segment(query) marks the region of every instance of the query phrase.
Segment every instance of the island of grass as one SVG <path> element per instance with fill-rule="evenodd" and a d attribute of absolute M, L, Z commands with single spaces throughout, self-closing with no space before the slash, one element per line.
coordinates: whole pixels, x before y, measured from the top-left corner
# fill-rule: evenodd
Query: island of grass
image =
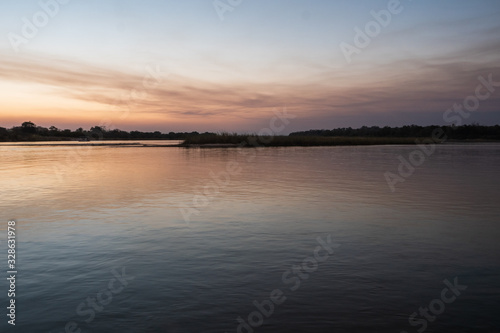
<path fill-rule="evenodd" d="M 205 133 L 194 136 L 188 136 L 181 146 L 190 147 L 269 147 L 292 146 L 334 146 L 357 145 L 402 145 L 426 143 L 461 142 L 481 142 L 500 141 L 500 126 L 482 126 L 474 123 L 474 125 L 452 126 L 422 126 L 414 125 L 399 127 L 382 127 L 374 126 L 370 127 L 364 126 L 358 129 L 348 128 L 339 128 L 331 130 L 312 130 L 301 132 L 295 132 L 288 135 L 260 136 L 255 134 L 219 133 Z"/>
<path fill-rule="evenodd" d="M 180 145 L 184 147 L 218 148 L 225 147 L 275 147 L 298 146 L 329 146 L 352 145 L 390 145 L 413 144 L 421 142 L 417 137 L 334 137 L 312 136 L 264 136 L 221 133 L 217 134 L 201 135 L 189 137 Z"/>

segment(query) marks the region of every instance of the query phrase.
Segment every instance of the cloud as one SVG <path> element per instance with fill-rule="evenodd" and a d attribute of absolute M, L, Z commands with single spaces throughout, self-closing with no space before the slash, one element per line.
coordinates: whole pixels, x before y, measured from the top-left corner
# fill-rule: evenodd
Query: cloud
<path fill-rule="evenodd" d="M 311 63 L 304 67 L 314 68 L 314 74 L 300 78 L 295 75 L 293 80 L 286 81 L 281 79 L 264 83 L 219 81 L 210 82 L 171 73 L 161 73 L 157 86 L 147 72 L 136 73 L 53 57 L 36 55 L 10 56 L 4 53 L 0 62 L 0 81 L 42 85 L 49 88 L 54 97 L 77 100 L 82 102 L 82 113 L 86 103 L 96 104 L 105 112 L 129 108 L 131 117 L 151 116 L 155 117 L 162 116 L 177 120 L 198 121 L 233 119 L 255 121 L 268 117 L 272 108 L 285 106 L 300 119 L 333 119 L 337 117 L 370 115 L 370 120 L 374 114 L 401 114 L 413 112 L 429 112 L 442 113 L 454 103 L 459 102 L 474 92 L 478 77 L 491 74 L 500 82 L 500 41 L 481 40 L 452 54 L 444 54 L 430 58 L 402 57 L 393 61 L 374 60 L 336 68 L 329 67 Z M 498 111 L 499 94 L 484 103 L 480 111 Z"/>

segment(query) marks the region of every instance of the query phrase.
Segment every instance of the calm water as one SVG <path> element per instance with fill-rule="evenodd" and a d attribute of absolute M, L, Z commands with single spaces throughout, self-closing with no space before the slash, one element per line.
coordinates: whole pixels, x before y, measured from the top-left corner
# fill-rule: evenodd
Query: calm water
<path fill-rule="evenodd" d="M 415 146 L 290 148 L 270 148 L 253 150 L 109 147 L 24 147 L 0 146 L 0 191 L 2 275 L 6 276 L 6 227 L 8 219 L 17 219 L 17 247 L 16 328 L 6 324 L 7 281 L 0 283 L 2 299 L 0 332 L 63 332 L 70 322 L 69 332 L 221 332 L 238 332 L 238 317 L 257 326 L 240 326 L 239 332 L 415 332 L 426 324 L 426 332 L 499 332 L 500 261 L 500 144 L 473 145 L 441 145 L 393 194 L 383 175 L 385 171 L 397 172 L 399 154 L 407 157 Z M 455 281 L 468 287 L 446 304 L 440 301 L 445 279 Z M 253 301 L 269 306 L 271 291 L 279 289 L 283 294 L 269 316 L 261 315 Z M 332 254 L 319 247 L 325 261 L 313 265 L 318 236 L 325 242 L 329 237 L 336 244 Z M 411 327 L 408 316 L 431 304 L 439 314 L 417 315 Z M 198 209 L 187 224 L 181 210 Z M 219 176 L 218 194 L 211 173 Z M 114 276 L 126 273 L 122 284 Z M 308 273 L 301 265 L 306 258 Z M 220 173 L 234 171 L 228 177 Z"/>

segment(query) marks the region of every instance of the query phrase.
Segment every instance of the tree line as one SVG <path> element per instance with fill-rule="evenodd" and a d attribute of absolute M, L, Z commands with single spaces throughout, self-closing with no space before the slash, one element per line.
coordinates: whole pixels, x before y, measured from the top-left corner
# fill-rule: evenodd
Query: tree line
<path fill-rule="evenodd" d="M 412 137 L 418 138 L 431 137 L 434 130 L 440 127 L 446 135 L 448 139 L 455 140 L 500 140 L 500 125 L 490 126 L 484 126 L 477 124 L 470 125 L 454 126 L 439 126 L 435 125 L 431 126 L 406 125 L 401 127 L 391 127 L 387 126 L 383 127 L 374 126 L 370 127 L 364 126 L 360 128 L 354 129 L 350 127 L 346 128 L 340 128 L 328 130 L 311 130 L 291 133 L 290 136 L 315 136 L 338 137 L 397 137 L 401 138 Z"/>
<path fill-rule="evenodd" d="M 47 128 L 35 125 L 31 120 L 9 129 L 0 127 L 0 141 L 47 141 L 80 140 L 91 141 L 104 140 L 184 140 L 189 137 L 212 135 L 217 135 L 216 133 L 206 132 L 202 133 L 196 132 L 176 132 L 162 133 L 158 131 L 150 132 L 133 131 L 129 132 L 118 129 L 108 129 L 103 126 L 95 126 L 87 130 L 80 128 L 73 131 L 69 129 L 59 129 L 54 126 Z M 500 140 L 500 125 L 486 126 L 476 124 L 457 126 L 428 126 L 408 125 L 400 127 L 391 127 L 365 126 L 355 129 L 348 127 L 332 129 L 313 130 L 294 132 L 288 136 L 333 137 L 383 137 L 404 138 L 431 137 L 434 129 L 441 128 L 449 140 Z"/>
<path fill-rule="evenodd" d="M 183 140 L 190 136 L 201 135 L 197 132 L 176 132 L 162 133 L 158 131 L 150 132 L 133 131 L 129 132 L 118 129 L 108 129 L 104 126 L 97 126 L 91 127 L 89 131 L 82 128 L 73 131 L 69 129 L 59 129 L 54 126 L 47 128 L 35 125 L 32 121 L 22 122 L 21 126 L 15 126 L 9 129 L 0 127 L 0 141 L 56 141 L 79 140 L 91 141 L 102 140 L 170 140 Z M 211 133 L 202 133 L 205 134 L 213 134 Z"/>

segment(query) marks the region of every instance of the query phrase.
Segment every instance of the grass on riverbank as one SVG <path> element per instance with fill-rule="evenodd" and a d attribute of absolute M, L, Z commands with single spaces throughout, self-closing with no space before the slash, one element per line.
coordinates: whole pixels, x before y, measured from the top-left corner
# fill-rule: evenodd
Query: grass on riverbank
<path fill-rule="evenodd" d="M 224 133 L 218 134 L 211 134 L 195 136 L 187 138 L 182 145 L 187 146 L 233 146 L 251 147 L 266 146 L 270 147 L 277 146 L 327 146 L 350 145 L 380 145 L 403 144 L 415 144 L 417 141 L 420 142 L 425 138 L 405 138 L 383 137 L 337 137 L 315 136 L 269 136 L 247 135 Z"/>

